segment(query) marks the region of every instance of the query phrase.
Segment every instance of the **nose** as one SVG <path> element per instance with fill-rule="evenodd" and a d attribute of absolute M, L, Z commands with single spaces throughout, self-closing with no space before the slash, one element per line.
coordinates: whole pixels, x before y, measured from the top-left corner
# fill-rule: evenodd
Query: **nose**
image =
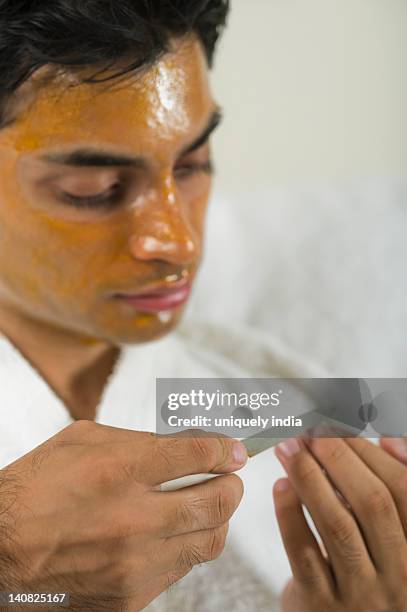
<path fill-rule="evenodd" d="M 199 256 L 200 246 L 199 237 L 192 227 L 171 172 L 162 176 L 158 184 L 150 192 L 142 211 L 137 211 L 134 226 L 134 230 L 130 239 L 130 247 L 132 255 L 137 259 L 146 261 L 156 259 L 178 265 L 189 265 L 195 262 Z"/>

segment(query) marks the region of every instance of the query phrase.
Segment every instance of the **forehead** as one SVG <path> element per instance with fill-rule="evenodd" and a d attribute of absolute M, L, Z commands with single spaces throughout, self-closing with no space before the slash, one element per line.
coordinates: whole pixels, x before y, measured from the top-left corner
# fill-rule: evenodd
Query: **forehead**
<path fill-rule="evenodd" d="M 193 130 L 203 127 L 213 106 L 213 100 L 211 96 L 207 63 L 199 41 L 195 36 L 173 43 L 173 49 L 145 71 L 119 79 L 96 84 L 83 83 L 72 73 L 61 73 L 44 85 L 39 86 L 33 101 L 18 117 L 17 121 L 7 130 L 7 139 L 19 153 L 34 152 L 38 149 L 59 147 L 85 141 L 89 143 L 116 145 L 122 151 L 141 152 L 150 142 L 160 146 L 175 139 L 182 145 L 183 137 L 188 138 Z"/>

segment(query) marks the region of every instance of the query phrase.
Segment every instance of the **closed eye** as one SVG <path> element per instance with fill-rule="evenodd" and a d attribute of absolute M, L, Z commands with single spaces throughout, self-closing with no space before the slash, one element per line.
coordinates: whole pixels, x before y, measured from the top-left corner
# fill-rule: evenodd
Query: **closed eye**
<path fill-rule="evenodd" d="M 77 196 L 64 191 L 60 191 L 59 196 L 63 202 L 78 207 L 90 208 L 95 207 L 102 207 L 117 203 L 120 201 L 122 195 L 119 182 L 117 183 L 107 190 L 99 194 L 83 196 Z"/>
<path fill-rule="evenodd" d="M 112 187 L 101 193 L 84 196 L 78 196 L 65 191 L 60 191 L 58 195 L 61 201 L 66 204 L 79 208 L 101 208 L 115 206 L 121 203 L 123 196 L 123 190 L 120 183 L 115 183 Z M 197 174 L 202 173 L 212 175 L 215 170 L 211 159 L 201 163 L 193 162 L 180 165 L 174 169 L 174 175 L 177 180 L 185 180 Z"/>
<path fill-rule="evenodd" d="M 188 177 L 202 172 L 210 175 L 214 173 L 215 169 L 212 160 L 207 160 L 206 162 L 200 163 L 186 163 L 175 168 L 174 173 L 175 177 L 180 179 Z"/>

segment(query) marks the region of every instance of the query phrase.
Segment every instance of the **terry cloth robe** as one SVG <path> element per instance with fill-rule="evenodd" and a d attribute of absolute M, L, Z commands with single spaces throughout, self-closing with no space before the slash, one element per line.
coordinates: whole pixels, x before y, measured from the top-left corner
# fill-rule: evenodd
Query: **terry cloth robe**
<path fill-rule="evenodd" d="M 277 377 L 324 377 L 330 375 L 314 364 L 306 363 L 268 334 L 240 326 L 236 328 L 189 320 L 161 340 L 139 345 L 123 345 L 121 354 L 107 383 L 97 410 L 96 422 L 108 425 L 143 431 L 155 431 L 155 402 L 156 378 Z M 244 482 L 245 494 L 231 521 L 225 550 L 217 560 L 196 567 L 183 579 L 163 593 L 146 608 L 151 612 L 223 612 L 228 609 L 237 612 L 279 611 L 278 597 L 291 574 L 278 529 L 273 506 L 272 487 L 277 478 L 284 476 L 284 471 L 271 448 L 250 460 L 239 473 Z M 67 408 L 37 371 L 5 336 L 0 336 L 0 469 L 31 450 L 74 421 Z"/>

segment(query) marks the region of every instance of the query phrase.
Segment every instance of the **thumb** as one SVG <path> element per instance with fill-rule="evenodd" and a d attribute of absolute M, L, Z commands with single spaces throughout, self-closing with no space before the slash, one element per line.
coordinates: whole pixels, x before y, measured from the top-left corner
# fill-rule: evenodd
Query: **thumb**
<path fill-rule="evenodd" d="M 401 438 L 384 438 L 380 438 L 380 446 L 390 454 L 403 463 L 407 464 L 407 437 Z"/>

